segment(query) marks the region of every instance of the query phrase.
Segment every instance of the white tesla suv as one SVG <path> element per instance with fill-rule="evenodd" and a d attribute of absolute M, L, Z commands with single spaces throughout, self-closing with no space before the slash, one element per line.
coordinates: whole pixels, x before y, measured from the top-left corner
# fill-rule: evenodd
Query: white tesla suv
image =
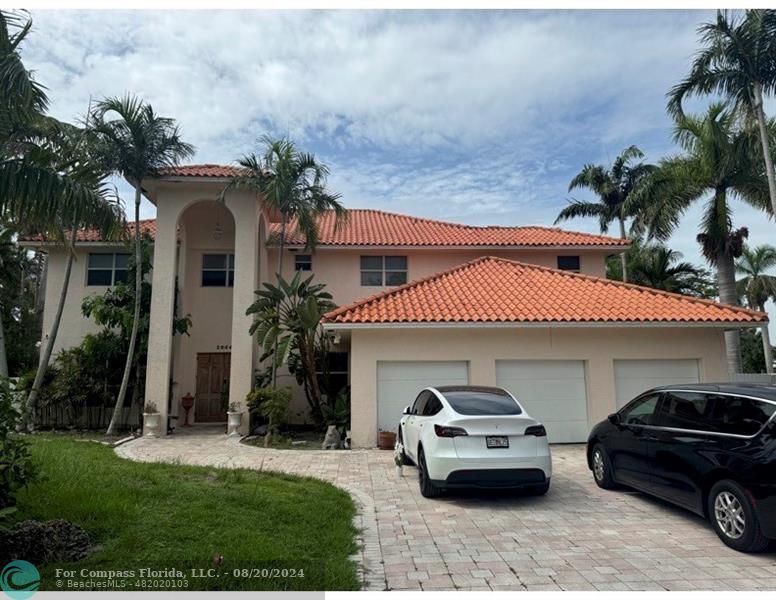
<path fill-rule="evenodd" d="M 549 490 L 551 474 L 551 455 L 544 426 L 529 416 L 509 392 L 500 388 L 469 386 L 426 387 L 411 406 L 406 407 L 398 429 L 398 449 L 405 464 L 416 464 L 419 472 L 420 491 L 424 497 L 437 497 L 444 489 L 459 487 L 522 488 L 536 494 L 544 494 Z"/>

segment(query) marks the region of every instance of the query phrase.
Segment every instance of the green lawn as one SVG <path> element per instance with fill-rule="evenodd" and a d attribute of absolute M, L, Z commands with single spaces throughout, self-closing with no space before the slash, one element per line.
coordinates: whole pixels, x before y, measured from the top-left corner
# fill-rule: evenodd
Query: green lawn
<path fill-rule="evenodd" d="M 92 578 L 88 571 L 156 569 L 175 568 L 184 572 L 186 580 L 175 579 L 176 589 L 262 590 L 275 589 L 347 590 L 359 589 L 355 565 L 348 558 L 355 550 L 354 505 L 348 494 L 329 484 L 311 479 L 238 470 L 223 470 L 185 466 L 132 463 L 118 458 L 109 447 L 59 436 L 47 435 L 33 437 L 31 449 L 44 477 L 18 494 L 17 520 L 63 518 L 82 526 L 100 546 L 90 557 L 76 563 L 44 565 L 41 569 L 41 590 L 67 589 L 67 583 L 57 580 L 55 568 L 77 570 L 76 578 L 85 581 Z M 267 578 L 269 568 L 302 570 L 304 577 Z M 214 569 L 213 556 L 224 555 L 223 563 L 207 577 L 191 577 L 191 569 Z M 144 585 L 138 577 L 129 577 L 126 589 Z M 162 590 L 173 582 L 147 584 Z"/>

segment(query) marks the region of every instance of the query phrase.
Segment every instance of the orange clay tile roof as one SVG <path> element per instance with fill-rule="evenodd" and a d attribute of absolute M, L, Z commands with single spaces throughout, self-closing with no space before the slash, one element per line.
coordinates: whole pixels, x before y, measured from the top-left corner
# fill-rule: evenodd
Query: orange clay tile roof
<path fill-rule="evenodd" d="M 638 286 L 494 257 L 483 257 L 449 270 L 373 296 L 327 313 L 324 317 L 324 323 L 347 324 L 405 323 L 615 323 L 635 322 L 732 323 L 750 322 L 754 324 L 767 321 L 767 315 L 759 312 Z"/>
<path fill-rule="evenodd" d="M 327 212 L 320 218 L 319 247 L 333 246 L 370 247 L 465 247 L 469 246 L 502 247 L 626 247 L 630 241 L 604 236 L 537 226 L 515 227 L 489 226 L 481 227 L 456 224 L 369 209 L 348 209 L 348 220 L 335 231 L 333 212 Z M 290 234 L 286 234 L 286 245 L 304 246 L 305 238 L 296 232 L 296 224 L 293 220 L 289 225 Z M 98 233 L 94 231 L 80 231 L 78 237 L 79 242 L 97 242 L 102 241 Z M 155 238 L 156 226 L 153 218 L 141 222 L 141 231 L 146 232 Z M 276 244 L 280 229 L 280 223 L 270 223 L 270 230 Z M 33 237 L 25 240 L 32 241 L 39 239 Z M 130 234 L 134 231 L 130 222 Z"/>
<path fill-rule="evenodd" d="M 320 217 L 318 246 L 479 246 L 505 247 L 510 246 L 545 247 L 550 246 L 629 246 L 629 241 L 605 236 L 567 231 L 561 229 L 536 226 L 515 227 L 493 226 L 470 226 L 369 209 L 349 209 L 347 219 L 336 229 L 334 211 L 329 211 Z M 290 245 L 305 245 L 305 238 L 297 232 L 296 222 L 292 221 L 287 228 L 286 243 Z M 274 222 L 271 227 L 272 235 L 279 236 L 280 225 Z"/>
<path fill-rule="evenodd" d="M 159 177 L 203 177 L 226 178 L 234 176 L 240 173 L 240 169 L 234 166 L 213 164 L 196 164 L 162 168 L 159 172 Z"/>
<path fill-rule="evenodd" d="M 93 230 L 79 230 L 76 237 L 76 242 L 100 242 L 105 241 L 99 231 Z M 140 221 L 140 230 L 143 235 L 147 234 L 153 239 L 155 239 L 156 233 L 156 224 L 155 219 L 146 219 Z M 134 222 L 128 222 L 124 239 L 128 239 L 134 237 Z M 44 242 L 44 237 L 37 235 L 36 236 L 22 237 L 20 241 L 39 242 Z M 70 235 L 66 231 L 64 234 L 67 239 Z"/>

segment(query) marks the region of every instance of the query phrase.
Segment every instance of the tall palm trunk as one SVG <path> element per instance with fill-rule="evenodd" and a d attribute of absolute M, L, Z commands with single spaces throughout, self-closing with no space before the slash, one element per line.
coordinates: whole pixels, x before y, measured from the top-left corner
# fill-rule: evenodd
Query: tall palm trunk
<path fill-rule="evenodd" d="M 622 268 L 622 272 L 623 282 L 628 282 L 627 264 L 627 260 L 626 253 L 622 252 L 620 255 Z M 620 234 L 620 239 L 626 239 L 625 223 L 624 219 L 621 215 L 619 218 Z"/>
<path fill-rule="evenodd" d="M 727 252 L 722 252 L 717 257 L 717 276 L 720 301 L 726 305 L 739 305 L 738 295 L 736 292 L 734 256 Z M 728 369 L 731 378 L 735 373 L 742 373 L 742 362 L 740 344 L 740 333 L 738 329 L 724 331 Z"/>
<path fill-rule="evenodd" d="M 766 371 L 769 375 L 773 373 L 773 355 L 768 324 L 764 324 L 761 328 L 761 333 L 763 346 Z M 758 308 L 762 312 L 766 312 L 765 305 L 761 303 Z"/>
<path fill-rule="evenodd" d="M 0 316 L 0 377 L 8 377 L 8 365 L 7 356 L 6 345 L 3 321 L 2 316 Z"/>
<path fill-rule="evenodd" d="M 62 287 L 58 304 L 50 332 L 43 345 L 43 350 L 30 393 L 27 400 L 27 427 L 29 431 L 33 431 L 35 427 L 35 416 L 40 389 L 48 367 L 60 324 L 67 296 L 74 257 L 78 230 L 77 225 L 77 213 L 73 219 L 69 244 L 67 250 L 68 254 Z"/>
<path fill-rule="evenodd" d="M 2 315 L 0 315 L 0 377 L 8 377 L 8 369 L 7 354 L 5 336 L 3 320 Z M 23 285 L 21 289 L 23 295 Z"/>
<path fill-rule="evenodd" d="M 278 283 L 282 276 L 282 265 L 284 249 L 284 245 L 286 232 L 286 216 L 283 212 L 281 215 L 281 225 L 280 240 L 278 256 L 278 265 L 276 273 Z M 274 346 L 272 360 L 272 388 L 277 390 L 277 362 L 278 340 L 278 336 L 275 336 Z M 279 318 L 279 312 L 277 316 Z"/>
<path fill-rule="evenodd" d="M 134 355 L 139 327 L 140 317 L 142 285 L 142 253 L 140 231 L 140 213 L 142 178 L 136 182 L 135 199 L 135 237 L 134 241 L 135 249 L 135 289 L 133 323 L 124 371 L 117 399 L 106 435 L 114 435 L 117 429 L 124 403 L 134 360 Z M 163 422 L 162 426 L 166 428 L 167 424 Z"/>
<path fill-rule="evenodd" d="M 755 114 L 758 124 L 762 149 L 764 156 L 767 177 L 772 214 L 776 215 L 776 176 L 770 150 L 767 127 L 767 123 L 763 107 L 762 89 L 759 83 L 754 82 L 755 106 Z"/>

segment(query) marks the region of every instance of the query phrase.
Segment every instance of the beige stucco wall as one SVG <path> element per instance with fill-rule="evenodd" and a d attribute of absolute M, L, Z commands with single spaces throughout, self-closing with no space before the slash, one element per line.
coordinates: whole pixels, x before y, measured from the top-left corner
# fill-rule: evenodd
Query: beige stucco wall
<path fill-rule="evenodd" d="M 390 288 L 360 286 L 360 257 L 370 255 L 399 255 L 408 257 L 408 281 L 426 277 L 462 264 L 482 256 L 496 256 L 538 265 L 557 268 L 557 255 L 580 255 L 580 272 L 605 278 L 605 263 L 610 251 L 594 250 L 577 251 L 539 250 L 528 251 L 524 250 L 501 251 L 493 250 L 452 250 L 434 249 L 412 250 L 379 250 L 333 249 L 321 247 L 312 256 L 312 272 L 318 281 L 325 282 L 337 305 L 344 305 Z M 296 254 L 307 254 L 301 250 L 284 252 L 283 273 L 287 278 L 293 275 Z M 277 248 L 270 248 L 268 252 L 269 267 L 273 273 L 277 270 Z"/>
<path fill-rule="evenodd" d="M 62 317 L 53 349 L 52 355 L 53 359 L 60 350 L 69 348 L 79 345 L 85 335 L 98 332 L 101 328 L 94 321 L 83 316 L 81 309 L 82 302 L 87 296 L 104 294 L 108 286 L 86 286 L 86 272 L 89 252 L 109 253 L 113 252 L 128 253 L 127 247 L 121 245 L 114 247 L 102 246 L 77 247 Z M 67 254 L 64 248 L 51 247 L 46 249 L 48 256 L 47 276 L 43 317 L 43 339 L 47 338 L 50 333 L 63 286 Z"/>
<path fill-rule="evenodd" d="M 572 359 L 585 361 L 589 425 L 591 426 L 616 410 L 616 401 L 613 360 L 618 359 L 698 359 L 702 381 L 727 380 L 723 334 L 721 329 L 703 328 L 631 328 L 505 328 L 411 329 L 405 328 L 353 330 L 351 341 L 351 423 L 353 445 L 361 447 L 375 446 L 377 433 L 377 391 L 376 378 L 378 361 L 449 360 L 469 362 L 469 384 L 496 385 L 496 361 L 507 359 Z"/>

